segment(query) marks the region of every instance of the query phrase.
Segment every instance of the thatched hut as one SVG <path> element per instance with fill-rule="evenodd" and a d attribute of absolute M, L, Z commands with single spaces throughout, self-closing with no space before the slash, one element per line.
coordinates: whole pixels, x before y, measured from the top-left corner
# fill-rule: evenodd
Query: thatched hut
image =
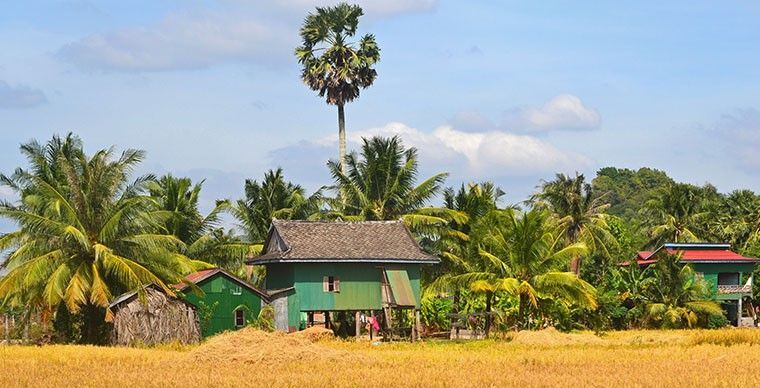
<path fill-rule="evenodd" d="M 111 343 L 119 346 L 150 345 L 177 341 L 184 344 L 191 343 L 196 343 L 200 341 L 200 330 L 198 318 L 194 306 L 182 300 L 169 295 L 160 287 L 153 285 L 144 286 L 144 292 L 133 291 L 120 296 L 111 303 L 107 316 L 113 324 L 113 329 L 111 335 Z"/>

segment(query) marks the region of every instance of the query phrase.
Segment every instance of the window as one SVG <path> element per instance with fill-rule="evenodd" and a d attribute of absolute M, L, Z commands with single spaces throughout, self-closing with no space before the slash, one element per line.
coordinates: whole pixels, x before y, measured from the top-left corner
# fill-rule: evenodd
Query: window
<path fill-rule="evenodd" d="M 230 287 L 232 295 L 242 295 L 242 287 L 238 285 L 234 286 Z"/>
<path fill-rule="evenodd" d="M 239 310 L 235 310 L 235 327 L 239 328 L 244 326 L 245 324 L 245 311 L 242 309 L 237 309 Z"/>
<path fill-rule="evenodd" d="M 324 276 L 323 279 L 323 291 L 326 292 L 340 292 L 340 281 L 338 277 L 334 276 Z"/>
<path fill-rule="evenodd" d="M 739 280 L 739 273 L 719 273 L 718 276 L 718 285 L 739 285 L 740 281 Z"/>

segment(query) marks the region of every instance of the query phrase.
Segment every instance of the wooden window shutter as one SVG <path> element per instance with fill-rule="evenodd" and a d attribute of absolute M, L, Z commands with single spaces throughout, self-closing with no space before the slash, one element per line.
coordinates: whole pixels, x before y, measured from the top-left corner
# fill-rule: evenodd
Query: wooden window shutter
<path fill-rule="evenodd" d="M 334 287 L 333 285 L 334 292 L 340 292 L 340 281 L 338 277 L 334 277 Z"/>
<path fill-rule="evenodd" d="M 323 279 L 323 291 L 325 292 L 329 292 L 329 278 L 328 276 L 324 276 Z"/>

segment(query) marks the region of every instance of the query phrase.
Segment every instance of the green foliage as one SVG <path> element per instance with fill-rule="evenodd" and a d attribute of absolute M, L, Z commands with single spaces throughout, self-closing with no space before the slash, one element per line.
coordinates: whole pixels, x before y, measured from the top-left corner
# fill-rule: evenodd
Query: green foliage
<path fill-rule="evenodd" d="M 446 223 L 444 219 L 434 214 L 414 213 L 429 203 L 439 191 L 447 174 L 437 174 L 417 184 L 418 166 L 418 153 L 415 147 L 406 149 L 398 136 L 390 138 L 375 137 L 363 140 L 361 155 L 349 154 L 346 159 L 347 173 L 342 172 L 339 162 L 329 160 L 328 165 L 336 184 L 332 188 L 340 195 L 331 203 L 343 219 L 378 220 L 395 220 L 405 216 L 411 219 L 426 217 L 432 218 L 424 224 L 440 222 Z"/>
<path fill-rule="evenodd" d="M 202 333 L 204 333 L 208 330 L 210 322 L 219 306 L 219 301 L 209 304 L 203 300 L 199 300 L 196 307 L 196 311 L 199 318 L 199 325 Z"/>
<path fill-rule="evenodd" d="M 56 136 L 45 145 L 33 141 L 21 146 L 21 152 L 28 158 L 29 169 L 18 168 L 11 176 L 0 175 L 0 183 L 15 192 L 20 200 L 16 203 L 0 203 L 0 216 L 15 222 L 20 229 L 0 237 L 0 248 L 10 251 L 3 265 L 9 271 L 0 281 L 0 304 L 40 310 L 56 308 L 62 301 L 72 314 L 83 314 L 82 341 L 93 343 L 102 342 L 104 309 L 115 296 L 153 282 L 172 295 L 166 284 L 179 281 L 185 273 L 207 266 L 178 253 L 183 242 L 163 230 L 167 217 L 152 197 L 145 195 L 146 183 L 154 178 L 146 175 L 129 182 L 130 172 L 144 159 L 144 151 L 126 150 L 119 155 L 112 149 L 101 150 L 89 157 L 85 154 L 81 140 L 72 134 L 64 138 Z"/>
<path fill-rule="evenodd" d="M 450 330 L 451 326 L 451 320 L 450 316 L 452 309 L 453 301 L 449 298 L 435 296 L 422 298 L 420 309 L 421 319 L 425 326 L 435 331 L 443 331 Z"/>
<path fill-rule="evenodd" d="M 261 183 L 249 179 L 245 180 L 245 198 L 238 200 L 232 211 L 246 235 L 248 241 L 261 244 L 266 237 L 273 218 L 284 219 L 306 219 L 318 213 L 322 200 L 321 190 L 308 197 L 302 187 L 286 180 L 282 168 L 267 171 Z"/>
<path fill-rule="evenodd" d="M 250 325 L 258 329 L 267 331 L 272 332 L 275 330 L 275 325 L 274 318 L 275 320 L 274 310 L 271 304 L 263 307 L 259 313 L 258 317 Z"/>

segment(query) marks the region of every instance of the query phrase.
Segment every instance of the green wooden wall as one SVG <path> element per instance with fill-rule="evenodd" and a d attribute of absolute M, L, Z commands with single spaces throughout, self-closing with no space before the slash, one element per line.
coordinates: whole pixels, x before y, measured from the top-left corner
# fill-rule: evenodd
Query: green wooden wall
<path fill-rule="evenodd" d="M 420 302 L 420 264 L 385 265 L 378 263 L 301 263 L 283 264 L 279 263 L 267 265 L 267 276 L 266 285 L 267 289 L 273 289 L 295 287 L 295 292 L 288 297 L 288 325 L 295 328 L 301 327 L 301 321 L 305 320 L 305 315 L 301 312 L 312 311 L 337 311 L 378 310 L 382 308 L 381 286 L 382 282 L 382 267 L 406 269 L 408 274 L 418 309 Z M 334 276 L 340 279 L 340 292 L 324 292 L 323 287 L 323 276 Z"/>
<path fill-rule="evenodd" d="M 216 275 L 197 284 L 204 292 L 205 296 L 199 296 L 186 289 L 185 299 L 197 307 L 201 320 L 201 302 L 214 310 L 211 318 L 207 323 L 201 322 L 204 336 L 210 336 L 224 331 L 236 329 L 234 311 L 240 305 L 246 306 L 245 317 L 247 322 L 257 318 L 261 308 L 261 297 L 249 289 L 240 285 L 221 274 Z"/>
<path fill-rule="evenodd" d="M 754 263 L 728 263 L 724 264 L 716 263 L 697 263 L 692 264 L 694 271 L 698 273 L 703 273 L 705 281 L 707 281 L 710 286 L 712 295 L 713 298 L 719 300 L 732 300 L 737 299 L 741 296 L 738 294 L 717 294 L 718 276 L 719 273 L 752 273 L 754 267 Z M 739 283 L 744 284 L 747 279 L 741 278 Z"/>

